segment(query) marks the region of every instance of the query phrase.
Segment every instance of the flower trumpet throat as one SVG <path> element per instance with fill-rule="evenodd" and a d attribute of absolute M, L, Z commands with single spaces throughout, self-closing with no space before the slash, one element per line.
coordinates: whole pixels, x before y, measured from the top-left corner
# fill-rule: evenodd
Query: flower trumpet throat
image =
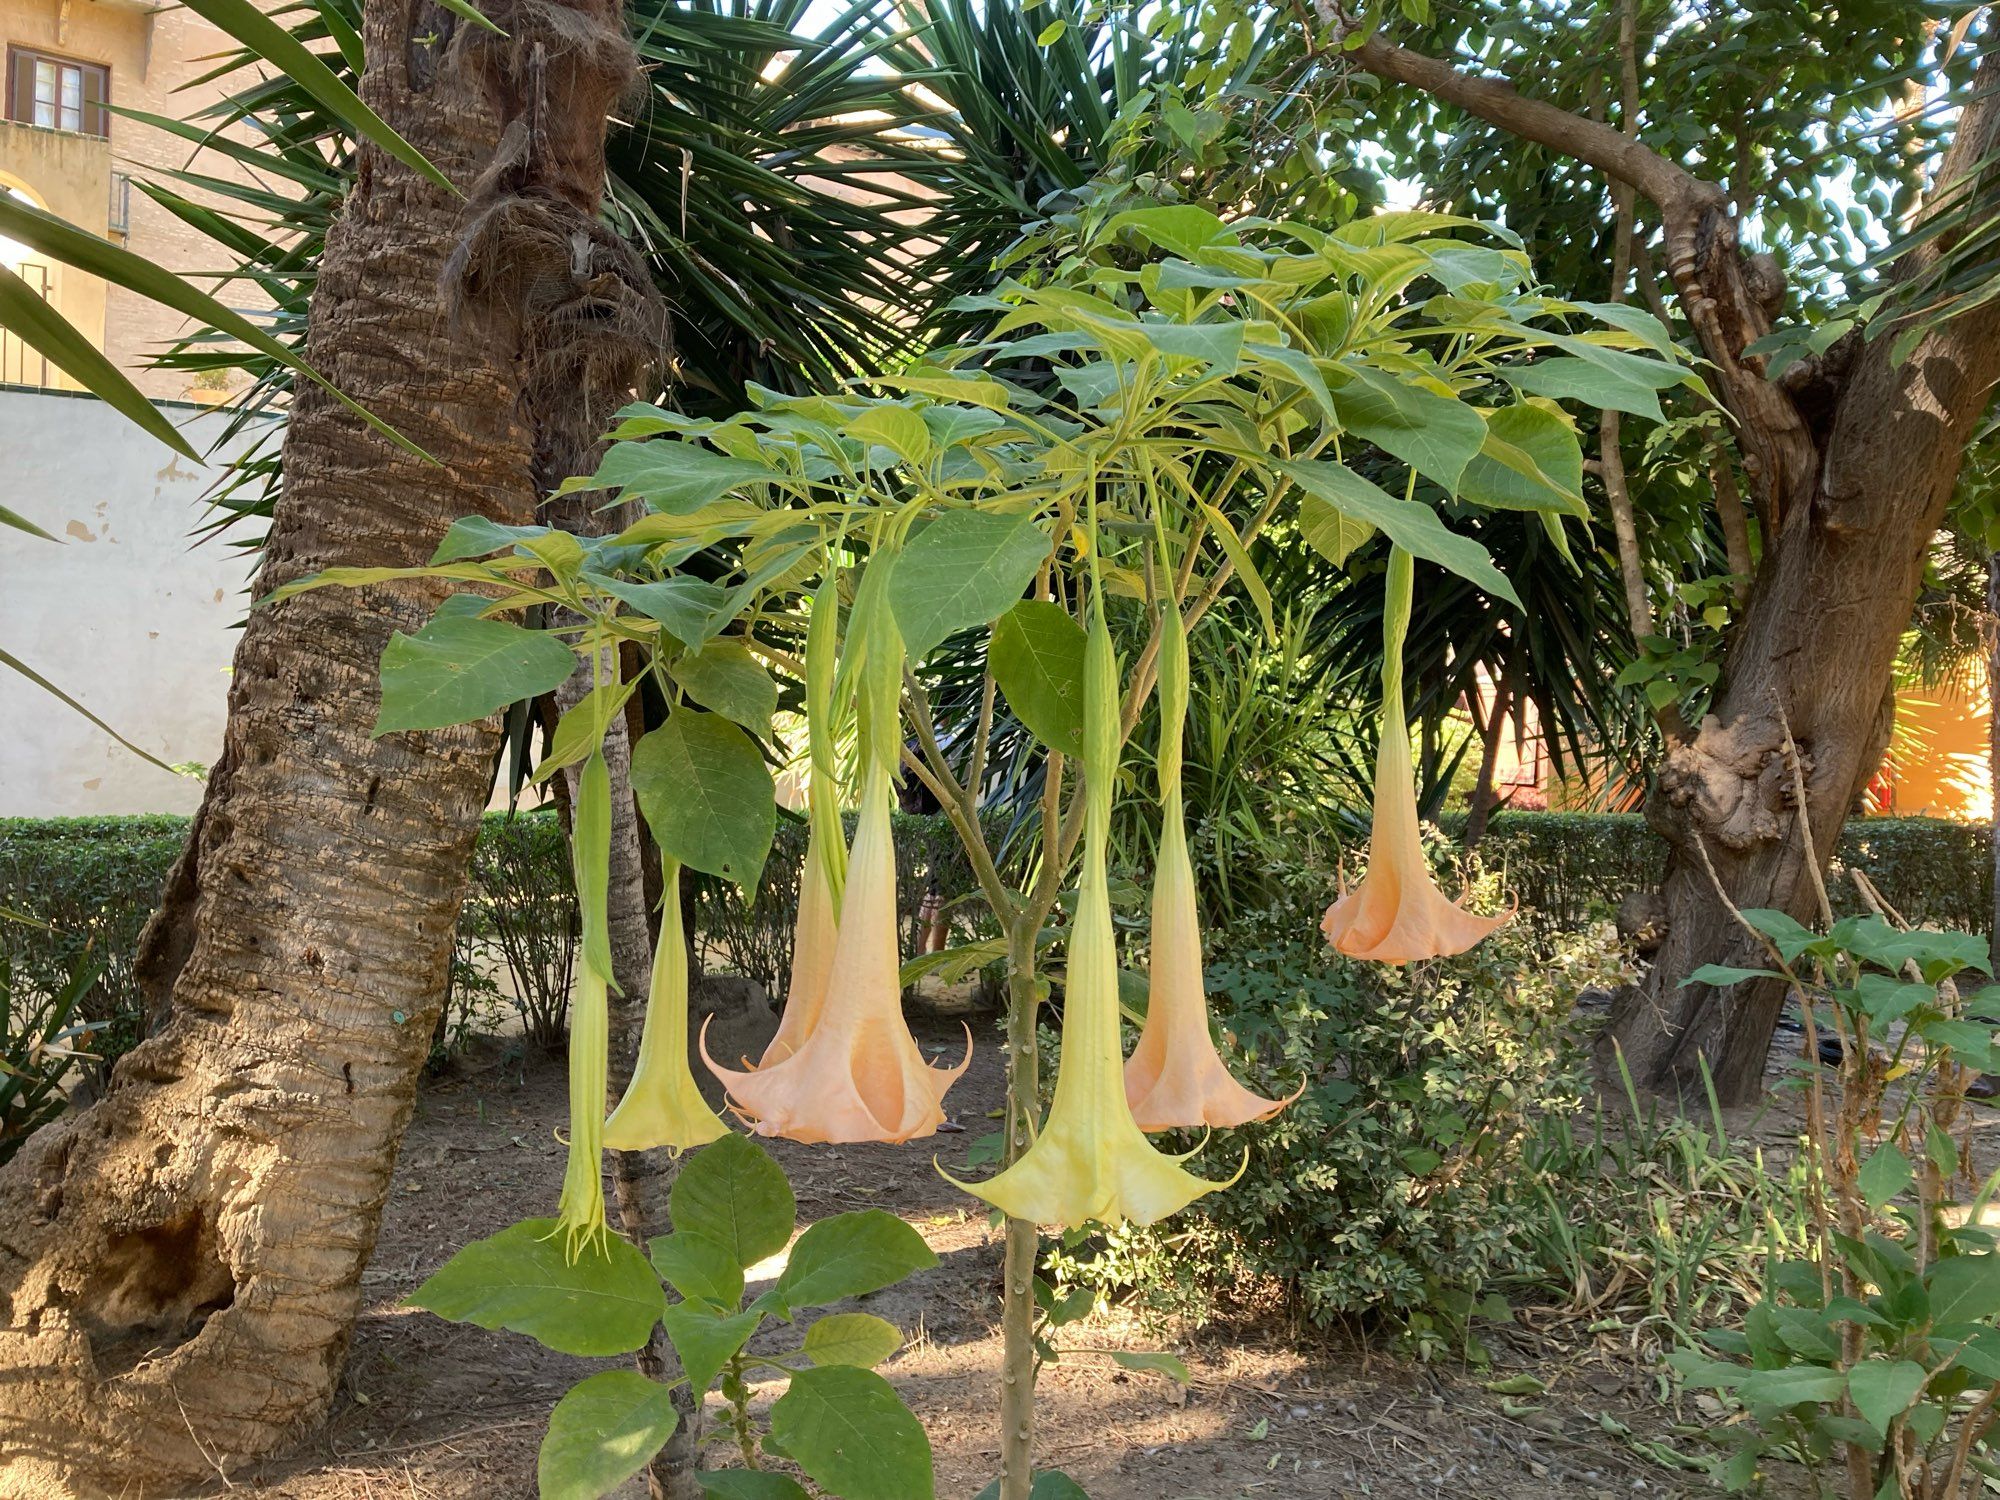
<path fill-rule="evenodd" d="M 900 644 L 886 650 L 878 637 L 862 686 L 875 700 L 863 720 L 865 768 L 856 833 L 848 861 L 822 1006 L 808 1034 L 792 1054 L 754 1070 L 738 1071 L 719 1066 L 703 1047 L 702 1055 L 756 1133 L 807 1142 L 900 1142 L 933 1133 L 944 1119 L 941 1099 L 971 1061 L 970 1032 L 965 1059 L 955 1068 L 936 1068 L 926 1062 L 903 1018 L 897 928 L 896 873 L 891 821 L 892 769 L 901 744 L 895 733 L 901 666 Z"/>
<path fill-rule="evenodd" d="M 1230 1128 L 1272 1116 L 1290 1100 L 1269 1100 L 1244 1087 L 1231 1075 L 1212 1041 L 1204 980 L 1194 875 L 1185 836 L 1181 777 L 1184 723 L 1188 696 L 1188 653 L 1185 632 L 1177 607 L 1169 600 L 1165 611 L 1159 674 L 1161 736 L 1158 760 L 1162 823 L 1151 909 L 1148 1011 L 1139 1041 L 1124 1069 L 1125 1088 L 1134 1118 L 1144 1132 L 1180 1128 Z"/>
<path fill-rule="evenodd" d="M 680 863 L 670 858 L 663 861 L 663 905 L 660 934 L 653 959 L 650 988 L 636 1066 L 622 1100 L 603 1127 L 603 1144 L 615 1150 L 641 1150 L 663 1147 L 679 1151 L 706 1144 L 727 1133 L 727 1126 L 701 1097 L 688 1061 L 689 978 L 686 939 L 680 895 Z"/>
<path fill-rule="evenodd" d="M 1321 929 L 1334 948 L 1346 956 L 1398 965 L 1466 952 L 1508 920 L 1511 912 L 1488 918 L 1466 911 L 1437 887 L 1422 845 L 1402 686 L 1403 650 L 1411 608 L 1413 563 L 1409 552 L 1392 549 L 1384 613 L 1383 703 L 1367 869 L 1361 884 L 1342 893 L 1325 914 Z"/>
<path fill-rule="evenodd" d="M 1149 1225 L 1228 1183 L 1200 1179 L 1147 1141 L 1128 1104 L 1119 1028 L 1118 973 L 1106 868 L 1113 783 L 1119 754 L 1117 675 L 1109 635 L 1099 617 L 1092 624 L 1086 653 L 1083 762 L 1086 805 L 1083 863 L 1075 921 L 1070 935 L 1060 1068 L 1048 1117 L 1029 1149 L 1001 1174 L 982 1184 L 959 1186 L 1014 1218 L 1067 1228 L 1126 1222 Z"/>

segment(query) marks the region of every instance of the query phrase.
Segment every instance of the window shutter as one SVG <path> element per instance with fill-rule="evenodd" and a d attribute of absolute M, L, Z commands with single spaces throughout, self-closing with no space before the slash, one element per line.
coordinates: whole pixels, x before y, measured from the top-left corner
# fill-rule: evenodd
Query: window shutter
<path fill-rule="evenodd" d="M 24 50 L 10 48 L 6 98 L 7 119 L 26 124 L 32 121 L 34 55 Z"/>
<path fill-rule="evenodd" d="M 86 66 L 81 69 L 83 107 L 81 121 L 83 133 L 108 138 L 110 114 L 105 107 L 108 93 L 108 71 L 102 68 Z"/>

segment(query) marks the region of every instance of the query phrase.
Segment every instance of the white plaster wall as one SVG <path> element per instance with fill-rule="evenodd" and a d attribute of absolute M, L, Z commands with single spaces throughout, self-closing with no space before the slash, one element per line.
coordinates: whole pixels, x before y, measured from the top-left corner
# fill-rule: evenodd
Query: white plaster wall
<path fill-rule="evenodd" d="M 194 466 L 94 398 L 0 388 L 0 502 L 62 540 L 61 546 L 0 526 L 0 646 L 55 683 L 164 763 L 210 765 L 220 753 L 236 627 L 248 608 L 249 559 L 227 539 L 193 539 L 214 469 Z M 201 780 L 171 774 L 134 755 L 67 706 L 9 669 L 0 666 L 0 816 L 56 816 L 193 811 L 201 795 Z M 161 408 L 202 453 L 219 437 L 227 418 L 186 404 L 163 403 Z"/>

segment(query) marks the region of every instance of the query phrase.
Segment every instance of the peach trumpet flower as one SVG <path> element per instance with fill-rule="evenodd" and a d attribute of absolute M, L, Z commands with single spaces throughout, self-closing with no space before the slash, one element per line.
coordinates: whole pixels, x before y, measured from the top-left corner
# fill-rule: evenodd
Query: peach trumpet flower
<path fill-rule="evenodd" d="M 760 1058 L 759 1067 L 769 1067 L 796 1053 L 815 1029 L 825 1001 L 835 947 L 846 853 L 838 806 L 838 778 L 834 742 L 834 685 L 839 606 L 836 581 L 830 573 L 813 602 L 808 632 L 806 659 L 807 730 L 810 764 L 808 795 L 808 842 L 801 878 L 790 981 L 778 1030 Z"/>
<path fill-rule="evenodd" d="M 894 758 L 900 751 L 895 715 L 900 686 L 901 645 L 880 649 L 893 627 L 879 633 L 873 660 L 863 672 L 864 690 L 876 701 L 863 723 L 866 762 L 859 817 L 847 871 L 823 1003 L 814 1023 L 797 1050 L 779 1061 L 744 1072 L 721 1067 L 708 1055 L 704 1035 L 701 1053 L 755 1133 L 811 1143 L 900 1142 L 932 1134 L 943 1121 L 942 1097 L 971 1062 L 970 1030 L 965 1058 L 956 1068 L 938 1068 L 926 1063 L 903 1017 L 897 932 L 896 871 L 890 812 Z"/>
<path fill-rule="evenodd" d="M 1336 950 L 1349 957 L 1398 965 L 1466 952 L 1510 919 L 1511 912 L 1489 917 L 1472 914 L 1446 897 L 1436 884 L 1422 845 L 1402 687 L 1403 651 L 1411 607 L 1413 564 L 1410 554 L 1397 547 L 1391 553 L 1384 617 L 1383 705 L 1367 871 L 1360 885 L 1341 894 L 1324 915 L 1322 931 Z"/>
<path fill-rule="evenodd" d="M 653 958 L 650 989 L 636 1065 L 622 1100 L 603 1126 L 603 1143 L 612 1149 L 632 1151 L 666 1147 L 676 1152 L 711 1143 L 729 1130 L 701 1096 L 690 1068 L 688 1053 L 689 978 L 685 930 L 680 895 L 680 862 L 670 858 L 663 860 L 663 906 L 660 935 Z"/>
<path fill-rule="evenodd" d="M 1141 1035 L 1124 1071 L 1126 1093 L 1137 1125 L 1146 1132 L 1178 1128 L 1231 1128 L 1273 1116 L 1291 1100 L 1270 1100 L 1251 1091 L 1231 1076 L 1212 1039 L 1204 981 L 1194 878 L 1184 830 L 1184 800 L 1181 781 L 1183 732 L 1188 695 L 1188 657 L 1185 630 L 1177 607 L 1170 600 L 1165 611 L 1159 673 L 1161 740 L 1158 762 L 1162 807 L 1162 825 L 1151 907 L 1148 1011 Z"/>
<path fill-rule="evenodd" d="M 1110 640 L 1101 617 L 1093 620 L 1086 653 L 1083 757 L 1086 806 L 1083 864 L 1076 915 L 1068 943 L 1068 971 L 1059 1072 L 1047 1120 L 1027 1151 L 997 1176 L 981 1184 L 956 1184 L 1013 1218 L 1071 1229 L 1087 1224 L 1152 1223 L 1184 1208 L 1196 1198 L 1230 1184 L 1197 1178 L 1180 1164 L 1187 1158 L 1162 1153 L 1146 1140 L 1128 1102 L 1120 1040 L 1117 961 L 1106 870 L 1113 785 L 1119 750 L 1117 675 Z"/>

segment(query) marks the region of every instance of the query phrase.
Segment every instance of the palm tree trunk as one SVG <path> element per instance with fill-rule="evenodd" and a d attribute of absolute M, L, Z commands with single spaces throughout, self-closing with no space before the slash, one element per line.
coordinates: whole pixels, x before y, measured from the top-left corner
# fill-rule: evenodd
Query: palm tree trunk
<path fill-rule="evenodd" d="M 150 992 L 166 1002 L 163 1026 L 118 1065 L 105 1100 L 39 1133 L 0 1177 L 0 1494 L 177 1493 L 284 1444 L 323 1415 L 338 1380 L 396 1151 L 443 989 L 472 846 L 498 740 L 493 723 L 374 739 L 379 655 L 392 631 L 416 629 L 444 593 L 442 585 L 318 591 L 253 612 L 237 651 L 223 755 L 142 955 Z M 332 565 L 418 565 L 454 517 L 532 518 L 536 437 L 522 398 L 548 272 L 518 263 L 512 279 L 440 290 L 473 234 L 497 228 L 457 198 L 372 149 L 363 149 L 358 179 L 328 240 L 312 304 L 307 351 L 312 365 L 439 461 L 415 461 L 312 386 L 302 384 L 286 435 L 285 476 L 257 592 Z M 549 6 L 569 37 L 560 50 L 536 44 L 536 11 L 503 17 L 509 40 L 489 43 L 431 0 L 368 0 L 366 100 L 458 184 L 521 169 L 523 129 L 504 133 L 532 110 L 573 183 L 561 209 L 594 223 L 607 111 L 630 73 L 612 0 Z M 599 33 L 603 47 L 576 46 L 581 30 Z"/>

